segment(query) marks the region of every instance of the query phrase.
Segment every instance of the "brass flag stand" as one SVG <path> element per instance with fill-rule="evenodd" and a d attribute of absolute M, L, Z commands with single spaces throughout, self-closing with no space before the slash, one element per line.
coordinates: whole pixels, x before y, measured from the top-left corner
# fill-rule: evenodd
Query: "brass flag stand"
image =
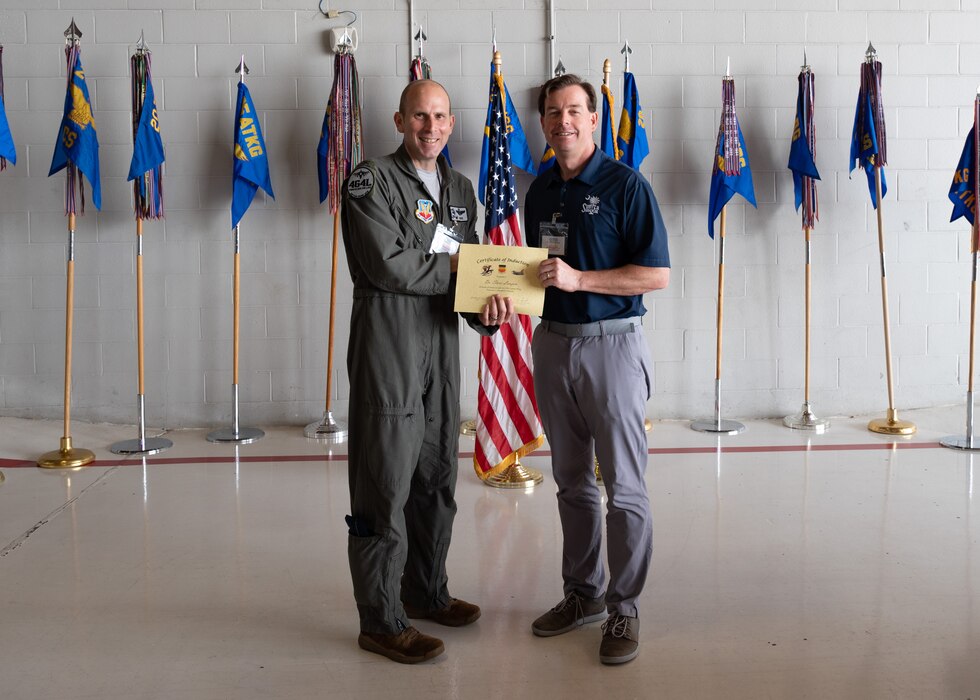
<path fill-rule="evenodd" d="M 723 420 L 721 416 L 724 289 L 724 268 L 727 203 L 735 193 L 739 193 L 755 206 L 755 198 L 748 158 L 745 151 L 735 109 L 735 88 L 729 65 L 723 82 L 723 107 L 713 168 L 709 212 L 709 233 L 713 233 L 713 219 L 720 203 L 719 226 L 718 281 L 716 315 L 716 345 L 714 418 L 693 421 L 690 426 L 693 430 L 717 434 L 734 435 L 745 431 L 745 425 L 737 421 Z"/>
<path fill-rule="evenodd" d="M 874 134 L 865 133 L 865 137 L 870 137 L 875 152 L 869 157 L 874 169 L 875 200 L 881 280 L 881 293 L 888 401 L 887 416 L 883 419 L 873 419 L 868 424 L 868 429 L 873 432 L 892 435 L 911 435 L 917 430 L 914 423 L 899 419 L 895 406 L 891 351 L 889 312 L 882 211 L 883 190 L 881 169 L 887 162 L 884 117 L 881 99 L 881 64 L 877 59 L 877 52 L 869 42 L 861 74 L 861 88 L 858 107 L 859 115 L 863 106 L 871 111 L 868 123 L 874 126 Z M 864 121 L 858 118 L 855 127 L 864 130 Z"/>
<path fill-rule="evenodd" d="M 172 440 L 160 437 L 145 437 L 144 360 L 143 256 L 143 218 L 162 218 L 162 174 L 163 150 L 160 140 L 150 74 L 150 53 L 141 34 L 131 61 L 133 88 L 133 114 L 134 160 L 129 177 L 134 180 L 134 204 L 136 219 L 136 294 L 138 387 L 137 402 L 137 438 L 115 442 L 109 449 L 116 454 L 153 455 L 173 446 Z M 137 154 L 141 151 L 152 152 L 143 163 L 139 163 Z M 135 174 L 134 169 L 139 170 L 144 166 L 151 166 Z M 152 110 L 149 114 L 143 115 L 146 109 Z"/>
<path fill-rule="evenodd" d="M 814 77 L 804 53 L 804 64 L 798 77 L 799 89 L 797 104 L 797 113 L 789 162 L 789 167 L 793 172 L 797 208 L 802 208 L 801 212 L 805 241 L 805 330 L 804 399 L 800 413 L 783 418 L 784 425 L 793 429 L 810 431 L 820 434 L 829 429 L 829 420 L 817 418 L 813 413 L 810 402 L 811 301 L 811 235 L 814 224 L 818 217 L 817 195 L 815 180 L 819 178 L 813 159 L 815 152 L 815 132 L 813 120 Z"/>
<path fill-rule="evenodd" d="M 304 435 L 309 438 L 332 443 L 344 442 L 348 437 L 348 428 L 335 419 L 331 411 L 338 248 L 342 183 L 361 159 L 361 121 L 358 91 L 358 76 L 349 33 L 345 31 L 339 44 L 334 63 L 334 80 L 324 119 L 318 154 L 318 172 L 320 180 L 320 203 L 328 198 L 328 208 L 333 217 L 332 255 L 329 307 L 328 349 L 325 408 L 322 418 L 305 426 Z"/>
<path fill-rule="evenodd" d="M 234 226 L 233 301 L 233 362 L 232 393 L 233 411 L 231 427 L 212 431 L 205 438 L 210 442 L 248 444 L 261 439 L 265 434 L 263 430 L 252 427 L 240 427 L 239 412 L 239 364 L 240 310 L 240 225 L 236 222 Z M 249 72 L 242 55 L 240 66 L 234 71 L 240 75 L 240 97 L 236 105 L 236 136 L 235 151 L 240 150 L 239 139 L 242 117 L 240 113 L 244 104 L 249 110 L 248 101 L 241 96 L 241 89 L 244 85 L 244 77 Z M 258 137 L 258 116 L 253 114 L 255 133 Z M 236 158 L 245 158 L 245 153 L 240 155 L 236 153 Z M 235 205 L 235 195 L 233 191 L 233 210 Z M 233 174 L 233 190 L 235 186 Z"/>
<path fill-rule="evenodd" d="M 965 450 L 980 450 L 980 444 L 975 440 L 974 429 L 974 390 L 977 289 L 980 240 L 980 220 L 976 215 L 977 202 L 980 197 L 980 178 L 977 177 L 980 166 L 980 141 L 977 137 L 977 132 L 980 125 L 980 87 L 974 101 L 974 122 L 973 129 L 965 147 L 953 184 L 955 188 L 964 168 L 969 168 L 967 186 L 959 188 L 958 196 L 970 202 L 965 211 L 959 213 L 955 207 L 953 220 L 958 218 L 957 214 L 972 216 L 971 243 L 972 262 L 971 269 L 971 291 L 968 388 L 966 400 L 966 431 L 964 436 L 947 436 L 940 439 L 940 444 L 949 448 Z M 955 196 L 952 189 L 949 197 Z"/>
<path fill-rule="evenodd" d="M 37 463 L 39 467 L 55 469 L 70 469 L 84 466 L 94 461 L 96 455 L 90 450 L 73 446 L 70 427 L 71 410 L 72 348 L 74 296 L 74 241 L 76 226 L 76 187 L 82 193 L 82 170 L 76 163 L 74 159 L 79 157 L 79 152 L 70 150 L 74 147 L 80 148 L 82 143 L 79 133 L 64 125 L 64 119 L 55 152 L 55 160 L 59 158 L 59 149 L 68 149 L 63 151 L 66 171 L 66 212 L 68 219 L 68 238 L 66 272 L 65 370 L 64 391 L 64 430 L 59 449 L 41 455 Z M 89 112 L 80 118 L 86 123 L 83 128 L 92 130 L 85 135 L 90 139 L 95 136 L 90 104 L 79 59 L 79 41 L 82 34 L 73 20 L 66 31 L 67 87 L 66 108 L 79 100 L 78 108 Z M 95 173 L 87 173 L 92 184 L 94 204 L 99 207 L 101 197 L 99 187 L 97 145 L 95 141 Z M 53 162 L 51 174 L 58 170 Z M 90 150 L 86 155 L 87 159 L 91 158 Z M 72 95 L 73 88 L 77 93 L 76 97 Z M 90 143 L 84 147 L 91 149 Z"/>

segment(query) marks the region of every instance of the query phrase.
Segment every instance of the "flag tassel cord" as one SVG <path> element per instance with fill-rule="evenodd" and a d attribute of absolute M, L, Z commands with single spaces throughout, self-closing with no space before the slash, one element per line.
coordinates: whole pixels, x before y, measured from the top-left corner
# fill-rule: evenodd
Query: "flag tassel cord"
<path fill-rule="evenodd" d="M 76 214 L 74 206 L 74 197 L 75 177 L 81 178 L 81 173 L 76 173 L 74 165 L 69 161 L 66 171 L 66 211 L 68 219 L 68 239 L 66 269 L 65 359 L 63 433 L 58 450 L 45 453 L 38 460 L 37 465 L 43 468 L 60 469 L 72 469 L 82 467 L 94 461 L 95 454 L 90 450 L 73 446 L 70 427 L 71 414 L 72 348 L 74 296 L 74 243 L 76 224 Z M 72 62 L 77 53 L 81 33 L 73 21 L 65 32 L 69 86 L 72 79 Z"/>
<path fill-rule="evenodd" d="M 884 239 L 884 232 L 882 208 L 882 190 L 881 167 L 879 163 L 874 164 L 875 179 L 876 214 L 877 222 L 881 281 L 881 288 L 886 378 L 888 397 L 888 411 L 885 419 L 873 419 L 868 424 L 868 430 L 879 433 L 897 435 L 912 435 L 917 428 L 912 422 L 900 420 L 895 407 L 891 351 L 890 326 Z"/>
<path fill-rule="evenodd" d="M 691 428 L 697 431 L 731 435 L 740 433 L 745 430 L 745 426 L 737 421 L 722 419 L 721 414 L 722 390 L 722 358 L 723 336 L 724 288 L 724 263 L 727 205 L 721 209 L 719 217 L 719 234 L 718 281 L 716 315 L 716 364 L 714 390 L 714 419 L 699 420 L 692 422 Z"/>

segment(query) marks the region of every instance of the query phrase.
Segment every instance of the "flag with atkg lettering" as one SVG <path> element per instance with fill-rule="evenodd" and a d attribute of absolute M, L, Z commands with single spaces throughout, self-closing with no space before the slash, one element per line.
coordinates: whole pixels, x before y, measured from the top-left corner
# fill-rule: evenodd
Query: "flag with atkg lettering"
<path fill-rule="evenodd" d="M 815 181 L 821 179 L 814 161 L 815 133 L 813 121 L 814 76 L 808 68 L 799 73 L 798 81 L 799 85 L 796 114 L 788 163 L 787 167 L 791 170 L 794 183 L 795 205 L 798 212 L 802 206 L 802 220 L 804 229 L 812 229 L 819 216 Z"/>
<path fill-rule="evenodd" d="M 714 238 L 714 222 L 729 201 L 735 194 L 739 194 L 755 208 L 756 202 L 749 158 L 735 108 L 735 95 L 734 80 L 726 77 L 723 81 L 723 105 L 713 164 L 709 196 L 709 214 L 708 231 L 710 237 Z"/>
<path fill-rule="evenodd" d="M 976 128 L 976 122 L 967 136 L 948 194 L 953 206 L 950 222 L 965 217 L 973 226 L 975 222 L 978 184 L 976 174 L 977 165 Z"/>
<path fill-rule="evenodd" d="M 233 192 L 231 210 L 233 229 L 237 226 L 252 202 L 256 192 L 260 188 L 274 199 L 266 147 L 262 134 L 258 114 L 244 81 L 239 81 L 238 88 L 236 118 L 234 134 L 233 181 Z"/>
<path fill-rule="evenodd" d="M 490 127 L 499 116 L 503 119 L 504 133 L 509 151 L 511 164 L 532 175 L 538 172 L 533 160 L 528 143 L 517 112 L 506 89 L 506 85 L 500 80 L 503 97 L 500 101 L 500 106 L 495 106 L 495 92 L 497 88 L 495 67 L 491 61 L 490 72 L 490 95 L 481 152 L 481 161 L 478 190 L 481 203 L 485 205 L 486 180 L 491 160 L 490 149 Z M 500 113 L 495 115 L 495 110 Z"/>
<path fill-rule="evenodd" d="M 88 90 L 77 44 L 70 44 L 66 49 L 68 71 L 66 96 L 63 116 L 56 139 L 49 176 L 68 168 L 68 184 L 66 188 L 66 213 L 75 213 L 75 195 L 76 185 L 81 199 L 80 211 L 84 213 L 84 194 L 82 178 L 77 177 L 76 170 L 80 172 L 88 179 L 92 189 L 92 200 L 97 209 L 101 209 L 101 188 L 97 133 Z"/>
<path fill-rule="evenodd" d="M 649 148 L 645 126 L 645 121 L 634 77 L 631 72 L 625 71 L 624 76 L 623 108 L 621 113 L 617 138 L 617 148 L 620 153 L 619 160 L 638 170 L 642 161 L 649 154 Z"/>
<path fill-rule="evenodd" d="M 6 168 L 8 161 L 12 164 L 16 164 L 16 149 L 10 129 L 6 114 L 4 98 L 2 56 L 4 46 L 0 45 L 0 172 Z"/>
<path fill-rule="evenodd" d="M 516 314 L 491 337 L 482 337 L 479 362 L 479 379 L 474 466 L 477 475 L 484 480 L 507 469 L 520 457 L 530 453 L 543 443 L 543 433 L 538 412 L 532 377 L 531 332 L 530 318 L 525 314 Z M 491 101 L 485 136 L 485 151 L 494 155 L 482 163 L 487 172 L 480 172 L 484 190 L 481 194 L 485 202 L 485 240 L 488 244 L 523 246 L 514 169 L 512 164 L 505 104 L 505 88 L 502 75 L 494 73 L 491 77 Z"/>
<path fill-rule="evenodd" d="M 871 200 L 876 209 L 878 205 L 875 182 L 875 171 L 876 165 L 881 173 L 881 197 L 884 198 L 887 192 L 887 185 L 884 168 L 887 162 L 885 125 L 883 108 L 881 98 L 881 63 L 877 61 L 866 61 L 861 67 L 861 80 L 855 115 L 850 154 L 850 172 L 861 165 L 866 172 Z"/>
<path fill-rule="evenodd" d="M 131 59 L 133 87 L 133 113 L 137 120 L 134 135 L 134 148 L 127 180 L 134 181 L 134 205 L 137 217 L 142 219 L 163 217 L 162 166 L 165 160 L 159 120 L 150 73 L 150 52 L 137 52 Z"/>

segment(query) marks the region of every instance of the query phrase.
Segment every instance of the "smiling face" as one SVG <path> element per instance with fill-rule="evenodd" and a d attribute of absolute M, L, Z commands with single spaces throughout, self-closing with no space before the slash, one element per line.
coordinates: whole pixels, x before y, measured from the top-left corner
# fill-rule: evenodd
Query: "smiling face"
<path fill-rule="evenodd" d="M 403 143 L 416 167 L 429 171 L 436 169 L 436 159 L 445 146 L 453 130 L 455 119 L 451 112 L 449 96 L 440 84 L 428 80 L 411 82 L 402 95 L 400 111 L 395 113 L 394 120 L 398 132 L 403 134 Z"/>
<path fill-rule="evenodd" d="M 550 92 L 544 100 L 541 124 L 544 135 L 548 143 L 554 150 L 560 164 L 576 164 L 592 155 L 594 148 L 593 134 L 598 125 L 598 113 L 590 111 L 588 97 L 584 89 L 576 84 Z"/>

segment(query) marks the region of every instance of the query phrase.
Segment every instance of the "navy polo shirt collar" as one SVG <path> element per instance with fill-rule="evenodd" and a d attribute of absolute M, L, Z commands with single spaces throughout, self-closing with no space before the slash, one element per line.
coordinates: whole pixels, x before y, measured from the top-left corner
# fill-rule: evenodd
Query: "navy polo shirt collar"
<path fill-rule="evenodd" d="M 591 157 L 581 172 L 571 180 L 578 180 L 589 186 L 598 182 L 598 174 L 603 162 L 603 158 L 610 158 L 600 148 L 596 146 Z M 547 184 L 550 187 L 563 182 L 560 172 L 560 167 L 557 161 L 547 174 L 552 178 Z"/>

